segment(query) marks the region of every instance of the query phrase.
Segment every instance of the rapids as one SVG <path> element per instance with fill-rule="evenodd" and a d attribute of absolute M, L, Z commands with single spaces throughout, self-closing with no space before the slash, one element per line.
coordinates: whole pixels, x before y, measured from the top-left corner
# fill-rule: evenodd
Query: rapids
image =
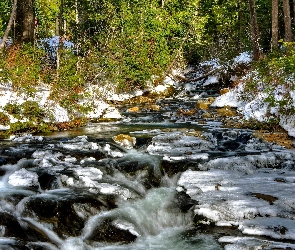
<path fill-rule="evenodd" d="M 107 123 L 92 123 L 85 128 L 46 135 L 33 136 L 29 135 L 21 136 L 9 141 L 1 141 L 0 158 L 0 249 L 113 249 L 155 250 L 168 249 L 260 249 L 264 245 L 268 249 L 295 249 L 294 197 L 293 193 L 295 182 L 295 152 L 278 145 L 265 142 L 252 136 L 252 131 L 246 130 L 221 128 L 221 121 L 211 118 L 202 118 L 205 111 L 200 110 L 189 116 L 177 111 L 181 108 L 189 111 L 197 105 L 195 101 L 167 99 L 157 102 L 161 108 L 157 111 L 146 110 L 136 113 L 127 112 L 129 107 L 120 107 L 126 118 L 119 122 Z M 113 137 L 120 134 L 127 134 L 137 142 L 129 149 L 115 142 Z"/>

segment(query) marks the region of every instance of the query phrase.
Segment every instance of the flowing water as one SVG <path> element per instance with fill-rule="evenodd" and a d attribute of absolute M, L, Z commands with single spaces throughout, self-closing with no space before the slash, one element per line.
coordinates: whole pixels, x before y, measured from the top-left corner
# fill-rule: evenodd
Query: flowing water
<path fill-rule="evenodd" d="M 244 150 L 251 136 L 251 131 L 234 130 L 221 128 L 219 121 L 202 119 L 202 111 L 192 116 L 184 116 L 176 112 L 179 107 L 190 109 L 196 106 L 194 102 L 164 100 L 158 104 L 163 108 L 157 112 L 148 110 L 140 113 L 127 113 L 127 107 L 121 107 L 126 119 L 120 122 L 93 124 L 89 124 L 86 128 L 40 136 L 24 136 L 11 141 L 1 141 L 0 161 L 0 249 L 132 249 L 136 250 L 187 249 L 222 249 L 215 234 L 200 229 L 196 223 L 194 207 L 198 202 L 192 199 L 178 187 L 179 175 L 188 169 L 197 170 L 199 165 L 216 158 L 257 154 L 257 150 Z M 127 149 L 115 143 L 112 138 L 121 133 L 137 138 L 133 149 Z M 201 133 L 207 138 L 200 138 Z"/>

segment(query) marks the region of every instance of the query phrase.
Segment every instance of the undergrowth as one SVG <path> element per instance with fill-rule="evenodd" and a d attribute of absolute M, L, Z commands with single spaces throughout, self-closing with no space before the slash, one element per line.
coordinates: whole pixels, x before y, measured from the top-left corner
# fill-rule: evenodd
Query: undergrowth
<path fill-rule="evenodd" d="M 268 112 L 269 122 L 272 124 L 277 124 L 281 115 L 295 115 L 295 109 L 293 103 L 295 99 L 295 48 L 293 43 L 283 43 L 285 50 L 281 50 L 270 54 L 253 65 L 253 70 L 246 82 L 244 92 L 243 99 L 248 102 L 253 100 L 257 97 L 259 93 L 264 93 L 263 102 L 268 105 Z"/>

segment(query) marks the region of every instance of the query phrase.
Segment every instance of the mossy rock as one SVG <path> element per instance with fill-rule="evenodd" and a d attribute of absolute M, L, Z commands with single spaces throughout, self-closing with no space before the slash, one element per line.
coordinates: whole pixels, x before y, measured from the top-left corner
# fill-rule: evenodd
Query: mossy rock
<path fill-rule="evenodd" d="M 279 145 L 283 146 L 289 149 L 293 149 L 294 148 L 293 143 L 289 138 L 287 132 L 275 132 L 271 133 L 264 131 L 255 131 L 253 134 L 253 136 L 266 141 L 268 142 L 275 143 Z"/>
<path fill-rule="evenodd" d="M 211 104 L 209 101 L 205 100 L 201 100 L 199 101 L 198 101 L 196 105 L 197 109 L 206 110 L 208 110 Z"/>
<path fill-rule="evenodd" d="M 137 107 L 132 107 L 128 109 L 127 108 L 127 112 L 134 113 L 136 113 L 140 111 L 140 108 L 136 106 Z"/>
<path fill-rule="evenodd" d="M 210 112 L 205 112 L 202 114 L 202 118 L 205 119 L 214 118 L 214 114 Z"/>
<path fill-rule="evenodd" d="M 223 107 L 225 108 L 221 108 L 217 109 L 217 113 L 219 116 L 226 117 L 231 117 L 236 116 L 236 111 L 231 109 L 231 107 L 227 106 Z"/>

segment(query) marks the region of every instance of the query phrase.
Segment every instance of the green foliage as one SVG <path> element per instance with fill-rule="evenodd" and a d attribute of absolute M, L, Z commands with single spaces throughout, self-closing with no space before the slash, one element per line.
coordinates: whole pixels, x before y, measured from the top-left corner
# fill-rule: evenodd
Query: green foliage
<path fill-rule="evenodd" d="M 20 115 L 21 113 L 21 109 L 20 105 L 19 105 L 15 103 L 9 103 L 5 105 L 3 109 L 9 114 L 12 115 Z"/>
<path fill-rule="evenodd" d="M 29 44 L 23 44 L 21 45 L 14 45 L 8 48 L 4 55 L 1 55 L 0 65 L 1 69 L 0 74 L 0 79 L 13 82 L 14 89 L 20 92 L 24 93 L 28 96 L 33 96 L 36 91 L 36 86 L 38 86 L 41 81 L 45 83 L 47 78 L 46 74 L 50 73 L 42 70 L 43 65 L 42 60 L 46 55 L 44 50 L 35 47 Z"/>
<path fill-rule="evenodd" d="M 72 51 L 65 49 L 59 49 L 60 62 L 59 67 L 57 70 L 57 75 L 55 81 L 52 82 L 51 86 L 51 99 L 52 99 L 60 103 L 61 106 L 66 109 L 75 116 L 75 113 L 84 113 L 90 110 L 88 107 L 83 107 L 83 105 L 79 104 L 80 100 L 85 96 L 84 90 L 85 92 L 86 83 L 85 79 L 87 79 L 88 71 L 84 71 L 84 69 L 89 68 L 89 64 L 84 59 L 82 62 L 82 58 L 76 55 Z"/>
<path fill-rule="evenodd" d="M 30 120 L 32 122 L 42 122 L 46 115 L 45 111 L 41 108 L 37 102 L 33 101 L 26 101 L 21 104 L 11 103 L 6 104 L 3 109 L 9 114 L 20 120 L 25 118 L 26 119 Z"/>
<path fill-rule="evenodd" d="M 1 12 L 0 19 L 0 38 L 2 38 L 5 32 L 10 16 L 11 9 L 12 5 L 12 1 L 6 0 L 1 0 L 0 5 L 0 14 Z"/>
<path fill-rule="evenodd" d="M 38 27 L 36 31 L 37 33 L 37 37 L 40 38 L 47 38 L 55 35 L 56 33 L 56 18 L 58 17 L 60 0 L 36 0 L 35 6 L 36 18 L 38 22 Z"/>
<path fill-rule="evenodd" d="M 135 87 L 144 88 L 147 81 L 151 79 L 153 75 L 162 76 L 162 75 L 175 57 L 175 55 L 185 40 L 190 41 L 194 40 L 196 28 L 200 26 L 195 14 L 197 1 L 168 1 L 162 8 L 161 1 L 154 1 L 150 2 L 140 1 L 106 0 L 102 1 L 98 4 L 92 1 L 81 1 L 75 5 L 71 0 L 65 1 L 65 18 L 70 25 L 66 33 L 70 35 L 75 43 L 80 54 L 89 56 L 89 50 L 91 59 L 95 64 L 97 74 L 91 74 L 95 75 L 103 73 L 107 80 L 115 84 L 119 90 L 129 90 Z M 191 31 L 189 36 L 186 34 Z"/>
<path fill-rule="evenodd" d="M 0 113 L 0 125 L 4 125 L 5 126 L 9 125 L 10 119 L 9 118 L 5 113 L 1 112 Z"/>
<path fill-rule="evenodd" d="M 34 101 L 26 101 L 20 105 L 22 112 L 21 112 L 23 116 L 29 119 L 29 120 L 38 122 L 42 121 L 45 116 L 45 113 L 43 109 L 41 108 L 40 107 L 38 103 Z"/>
<path fill-rule="evenodd" d="M 50 127 L 48 124 L 44 123 L 37 124 L 31 121 L 27 121 L 29 122 L 18 122 L 12 123 L 10 124 L 10 128 L 7 132 L 8 134 L 23 133 L 33 133 L 48 132 L 50 131 Z"/>

